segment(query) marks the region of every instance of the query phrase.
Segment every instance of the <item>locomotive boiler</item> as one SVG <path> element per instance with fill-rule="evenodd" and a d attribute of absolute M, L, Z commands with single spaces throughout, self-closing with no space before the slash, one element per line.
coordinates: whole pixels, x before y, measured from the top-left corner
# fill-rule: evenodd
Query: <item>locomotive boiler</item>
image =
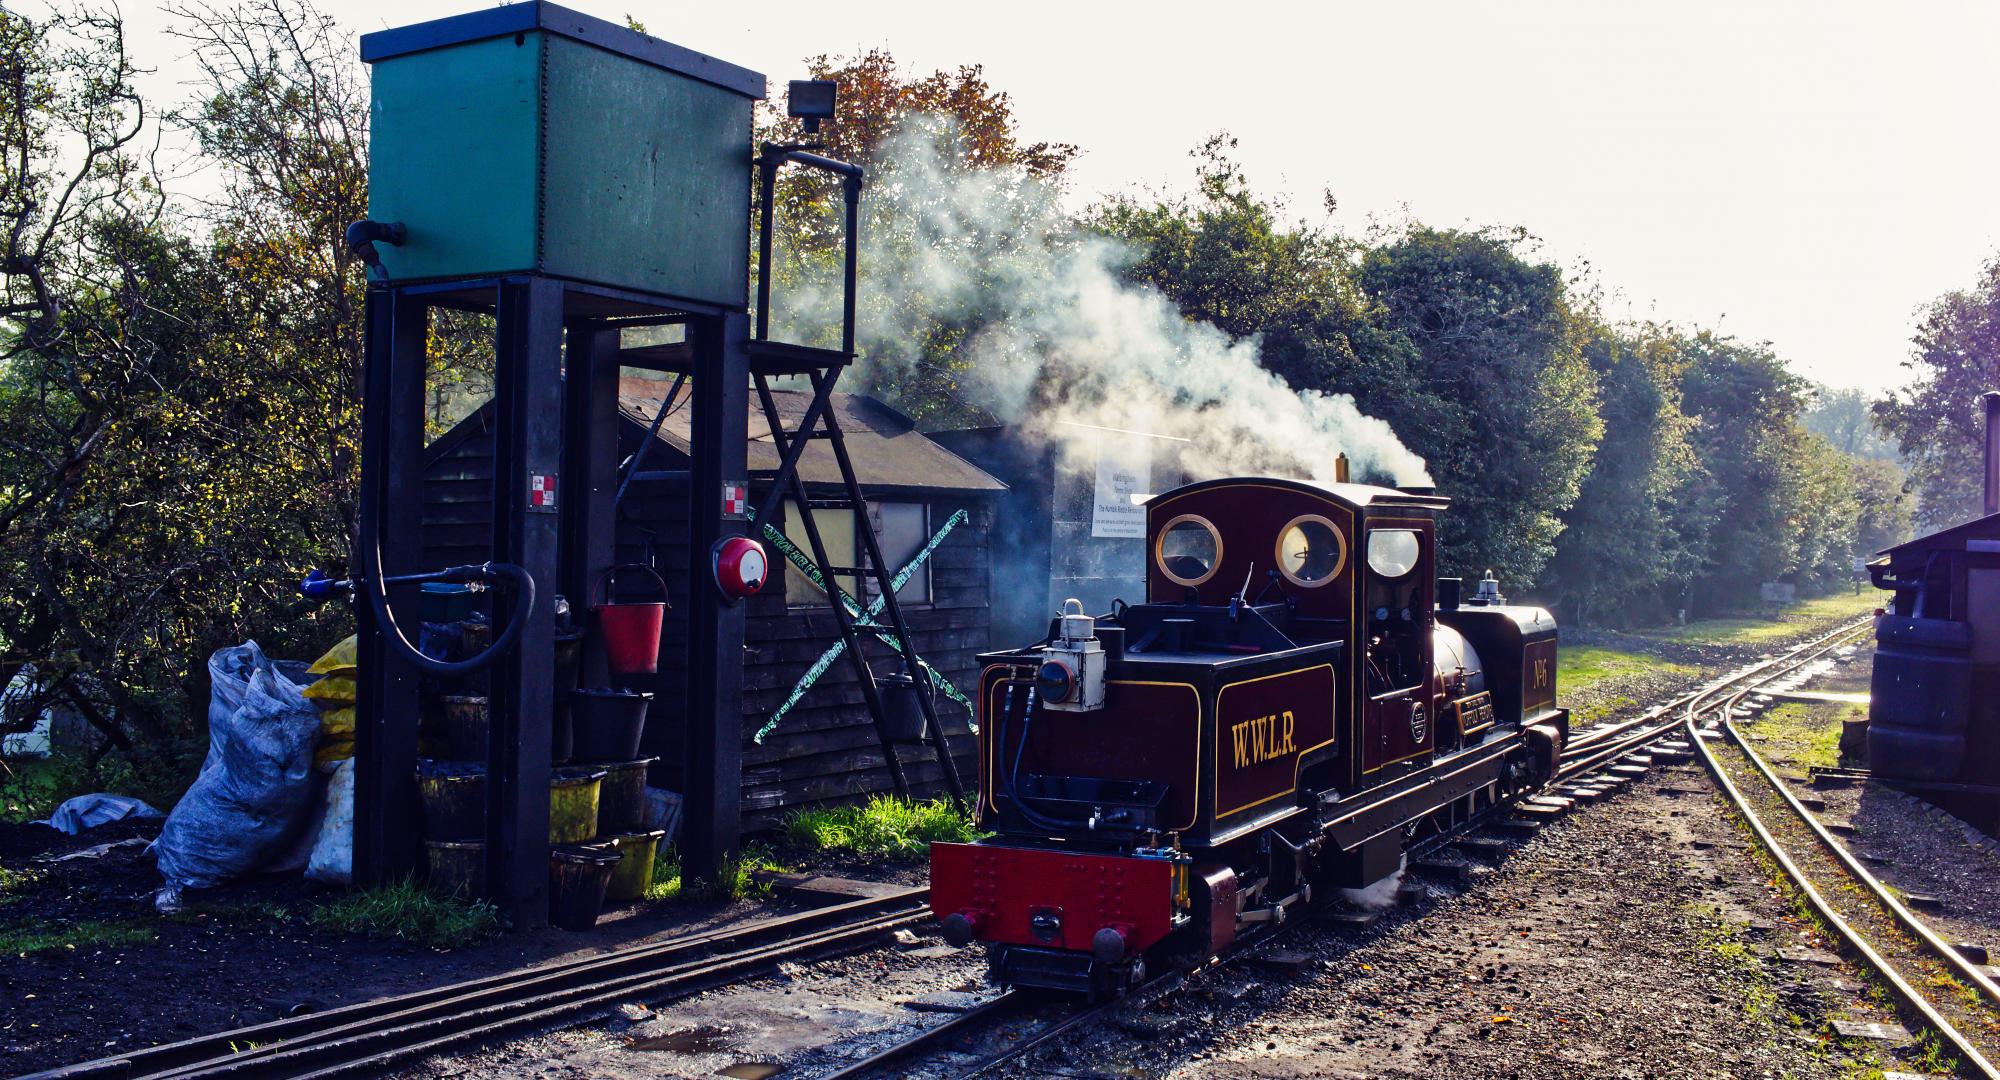
<path fill-rule="evenodd" d="M 1239 478 L 1189 484 L 1148 502 L 1146 600 L 1092 616 L 1070 603 L 1040 644 L 982 655 L 978 823 L 993 835 L 977 843 L 932 845 L 931 903 L 949 941 L 986 941 L 995 982 L 1104 995 L 1123 991 L 1165 967 L 1192 966 L 1337 887 L 1360 887 L 1397 872 L 1410 845 L 1454 831 L 1549 780 L 1568 732 L 1568 713 L 1556 706 L 1556 625 L 1544 609 L 1505 605 L 1490 574 L 1470 598 L 1434 571 L 1437 516 L 1449 503 L 1431 494 L 1358 484 Z"/>

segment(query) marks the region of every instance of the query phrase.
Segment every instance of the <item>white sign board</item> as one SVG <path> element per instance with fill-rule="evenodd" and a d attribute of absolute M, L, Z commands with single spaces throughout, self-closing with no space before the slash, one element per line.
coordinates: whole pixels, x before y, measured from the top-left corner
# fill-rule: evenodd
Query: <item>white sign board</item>
<path fill-rule="evenodd" d="M 1151 466 L 1151 449 L 1143 439 L 1115 440 L 1107 438 L 1099 442 L 1093 503 L 1092 536 L 1096 538 L 1144 538 L 1146 519 L 1145 506 L 1135 503 L 1133 496 L 1150 494 Z"/>

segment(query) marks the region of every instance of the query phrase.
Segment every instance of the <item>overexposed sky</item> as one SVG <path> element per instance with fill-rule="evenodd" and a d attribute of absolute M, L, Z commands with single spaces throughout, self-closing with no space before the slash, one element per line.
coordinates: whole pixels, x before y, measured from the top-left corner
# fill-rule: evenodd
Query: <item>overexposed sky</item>
<path fill-rule="evenodd" d="M 1562 264 L 1588 260 L 1613 298 L 1612 315 L 1706 325 L 1772 345 L 1807 377 L 1876 391 L 1899 382 L 1916 309 L 1945 290 L 1969 284 L 2000 244 L 2000 87 L 1990 75 L 2000 48 L 2000 4 L 1964 2 L 1905 4 L 1567 0 L 1545 3 L 1141 3 L 1082 0 L 971 4 L 886 0 L 666 3 L 655 0 L 573 0 L 567 5 L 616 21 L 630 12 L 656 35 L 765 73 L 776 86 L 800 73 L 803 56 L 885 47 L 913 70 L 982 62 L 994 86 L 1013 94 L 1024 138 L 1077 142 L 1085 151 L 1072 176 L 1080 200 L 1108 190 L 1186 188 L 1192 175 L 1187 152 L 1212 131 L 1230 130 L 1254 184 L 1315 212 L 1323 189 L 1339 198 L 1339 225 L 1359 234 L 1372 219 L 1526 226 Z M 359 32 L 483 7 L 477 0 L 320 0 Z M 133 48 L 167 90 L 188 69 L 155 10 L 127 4 Z"/>

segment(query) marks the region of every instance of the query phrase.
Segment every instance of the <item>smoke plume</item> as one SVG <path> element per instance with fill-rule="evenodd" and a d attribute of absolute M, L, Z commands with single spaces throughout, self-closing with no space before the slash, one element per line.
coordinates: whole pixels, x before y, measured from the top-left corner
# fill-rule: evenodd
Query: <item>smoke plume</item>
<path fill-rule="evenodd" d="M 1270 475 L 1333 480 L 1336 454 L 1346 453 L 1357 479 L 1373 477 L 1405 484 L 1429 484 L 1423 459 L 1404 447 L 1384 421 L 1361 414 L 1350 395 L 1294 391 L 1259 364 L 1257 340 L 1234 341 L 1212 325 L 1185 319 L 1166 296 L 1119 277 L 1131 254 L 1122 244 L 1081 230 L 1062 210 L 1057 190 L 1018 171 L 965 168 L 951 150 L 956 132 L 940 117 L 907 122 L 881 155 L 864 198 L 860 346 L 870 383 L 891 390 L 926 375 L 926 384 L 946 386 L 962 411 L 1035 428 L 1064 444 L 1079 437 L 1064 421 L 1190 439 L 1184 462 L 1191 476 Z M 790 289 L 773 315 L 793 333 L 837 319 L 838 297 L 830 289 Z"/>

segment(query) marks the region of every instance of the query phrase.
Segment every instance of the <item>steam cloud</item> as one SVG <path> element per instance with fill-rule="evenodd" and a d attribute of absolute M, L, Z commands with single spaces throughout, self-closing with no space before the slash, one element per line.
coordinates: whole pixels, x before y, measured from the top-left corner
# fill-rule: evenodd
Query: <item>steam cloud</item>
<path fill-rule="evenodd" d="M 1119 278 L 1132 253 L 1122 244 L 1079 230 L 1063 212 L 1055 189 L 1018 171 L 969 169 L 952 164 L 953 128 L 942 118 L 925 117 L 905 124 L 892 140 L 864 198 L 860 347 L 875 385 L 892 387 L 920 374 L 940 336 L 965 333 L 949 378 L 958 400 L 1007 422 L 1038 428 L 1063 444 L 1090 437 L 1060 421 L 1182 437 L 1191 440 L 1182 460 L 1190 476 L 1279 475 L 1331 481 L 1338 452 L 1347 454 L 1356 478 L 1384 477 L 1400 484 L 1430 484 L 1424 460 L 1402 445 L 1386 422 L 1361 414 L 1350 395 L 1294 391 L 1259 364 L 1257 340 L 1235 341 L 1210 324 L 1189 320 L 1161 293 Z M 837 319 L 838 299 L 829 289 L 792 289 L 775 316 L 792 330 Z"/>

